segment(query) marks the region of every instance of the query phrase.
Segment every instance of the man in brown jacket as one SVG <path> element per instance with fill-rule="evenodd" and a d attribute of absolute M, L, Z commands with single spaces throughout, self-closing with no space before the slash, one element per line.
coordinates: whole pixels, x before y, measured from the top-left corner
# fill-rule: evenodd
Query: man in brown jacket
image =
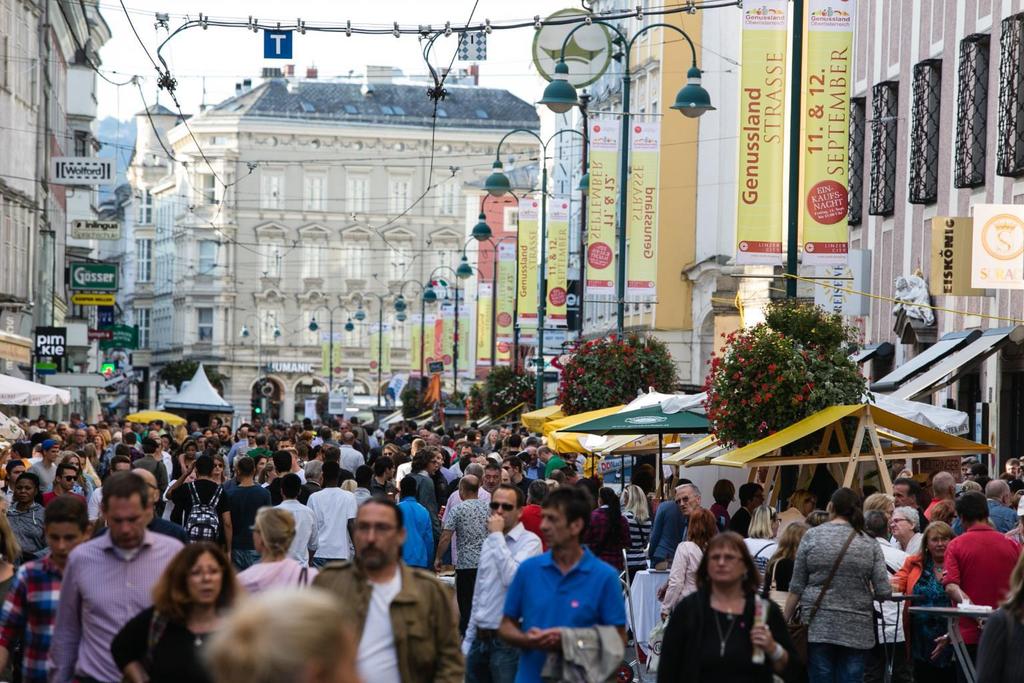
<path fill-rule="evenodd" d="M 355 562 L 328 563 L 313 583 L 336 594 L 351 617 L 358 645 L 357 666 L 363 680 L 379 683 L 461 683 L 465 674 L 452 595 L 431 573 L 409 567 L 401 561 L 401 547 L 406 535 L 400 510 L 391 499 L 375 497 L 366 501 L 358 510 L 354 527 Z"/>

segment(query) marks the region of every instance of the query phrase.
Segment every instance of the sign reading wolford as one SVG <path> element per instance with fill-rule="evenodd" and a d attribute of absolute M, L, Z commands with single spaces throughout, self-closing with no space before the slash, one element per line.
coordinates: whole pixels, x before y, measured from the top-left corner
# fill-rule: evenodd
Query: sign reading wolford
<path fill-rule="evenodd" d="M 54 184 L 75 185 L 112 185 L 115 181 L 115 172 L 113 160 L 90 157 L 55 157 L 51 159 L 49 182 Z"/>
<path fill-rule="evenodd" d="M 118 266 L 114 264 L 76 262 L 70 264 L 70 282 L 69 286 L 72 291 L 90 291 L 109 292 L 118 290 Z"/>

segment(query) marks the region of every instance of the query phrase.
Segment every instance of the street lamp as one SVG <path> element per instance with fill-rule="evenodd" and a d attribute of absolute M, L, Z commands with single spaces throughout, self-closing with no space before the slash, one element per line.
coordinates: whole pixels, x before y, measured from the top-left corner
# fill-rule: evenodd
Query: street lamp
<path fill-rule="evenodd" d="M 314 333 L 320 328 L 315 316 L 315 312 L 322 309 L 328 312 L 329 335 L 328 350 L 328 366 L 324 370 L 328 376 L 328 392 L 333 393 L 334 369 L 334 317 L 336 312 L 344 312 L 345 308 L 342 306 L 329 307 L 325 305 L 316 308 L 307 328 Z M 349 319 L 345 326 L 345 331 L 352 331 L 354 327 Z"/>
<path fill-rule="evenodd" d="M 697 56 L 693 41 L 683 29 L 664 23 L 655 23 L 642 28 L 628 39 L 617 26 L 602 20 L 595 20 L 586 24 L 579 24 L 566 33 L 552 81 L 547 85 L 539 102 L 547 106 L 556 113 L 563 113 L 581 102 L 574 86 L 568 81 L 569 69 L 565 61 L 566 49 L 574 33 L 590 23 L 603 25 L 615 33 L 624 48 L 623 52 L 622 95 L 623 113 L 621 123 L 620 177 L 618 211 L 617 318 L 617 333 L 621 337 L 624 330 L 626 273 L 628 180 L 629 174 L 630 90 L 631 85 L 630 54 L 634 43 L 641 35 L 656 28 L 668 29 L 679 33 L 687 42 L 691 50 L 692 62 L 687 74 L 687 84 L 679 91 L 671 108 L 690 118 L 697 118 L 716 108 L 712 106 L 710 96 L 701 83 L 701 72 L 697 65 Z M 586 177 L 588 189 L 590 177 Z"/>
<path fill-rule="evenodd" d="M 454 296 L 454 326 L 452 356 L 453 366 L 453 392 L 458 390 L 459 320 L 459 293 L 458 280 L 472 276 L 473 271 L 464 254 L 459 270 L 453 269 L 449 266 L 438 266 L 431 272 L 428 278 L 428 283 L 424 290 L 423 299 L 424 303 L 432 303 L 437 301 L 437 295 L 434 289 L 435 275 L 442 270 L 449 270 L 457 279 L 453 282 Z M 468 268 L 468 275 L 464 275 L 466 271 L 462 269 L 462 264 Z M 463 274 L 458 273 L 461 269 Z"/>
<path fill-rule="evenodd" d="M 385 302 L 388 296 L 372 292 L 361 295 L 361 297 L 372 296 L 378 300 L 378 326 L 377 359 L 377 407 L 381 408 L 382 394 L 381 387 L 382 383 L 383 361 L 383 317 Z M 400 292 L 395 298 L 393 305 L 400 321 L 405 321 L 404 310 L 407 306 Z M 361 300 L 354 317 L 359 321 L 363 321 L 367 317 Z"/>
<path fill-rule="evenodd" d="M 492 291 L 491 318 L 491 327 L 492 333 L 490 343 L 491 348 L 490 355 L 490 365 L 492 369 L 496 366 L 497 342 L 497 323 L 498 289 L 499 245 L 507 240 L 516 240 L 518 236 L 512 235 L 507 235 L 496 240 L 490 239 L 484 240 L 491 244 L 492 250 L 492 272 L 491 281 Z M 485 200 L 490 195 L 485 195 Z M 518 293 L 513 292 L 514 296 Z"/>
<path fill-rule="evenodd" d="M 586 133 L 573 129 L 558 130 L 545 140 L 532 130 L 519 128 L 507 132 L 499 141 L 496 152 L 496 160 L 493 165 L 494 171 L 485 182 L 484 189 L 493 196 L 501 196 L 510 191 L 511 183 L 502 170 L 500 159 L 501 146 L 509 136 L 521 132 L 533 136 L 540 144 L 542 149 L 540 190 L 541 196 L 540 220 L 541 226 L 540 246 L 541 250 L 538 272 L 539 283 L 538 288 L 538 319 L 535 395 L 536 408 L 543 407 L 543 379 L 544 357 L 543 349 L 547 294 L 546 289 L 547 243 L 547 147 L 557 137 L 564 134 L 576 134 L 583 138 L 585 147 L 587 138 Z M 567 87 L 573 87 L 566 82 Z"/>

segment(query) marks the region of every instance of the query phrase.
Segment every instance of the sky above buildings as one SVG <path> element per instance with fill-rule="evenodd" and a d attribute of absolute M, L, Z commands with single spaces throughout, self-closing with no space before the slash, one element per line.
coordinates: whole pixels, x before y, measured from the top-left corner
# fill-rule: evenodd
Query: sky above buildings
<path fill-rule="evenodd" d="M 178 99 L 185 114 L 196 113 L 201 103 L 214 104 L 234 95 L 235 84 L 245 78 L 258 79 L 263 67 L 294 63 L 296 74 L 304 77 L 307 67 L 316 66 L 319 78 L 361 77 L 367 65 L 395 66 L 411 77 L 427 75 L 420 41 L 416 36 L 365 36 L 309 32 L 294 36 L 293 60 L 263 60 L 263 35 L 243 28 L 191 28 L 173 37 L 161 52 L 177 82 Z M 252 15 L 262 22 L 328 22 L 342 24 L 349 19 L 355 25 L 429 24 L 436 27 L 465 24 L 476 3 L 473 22 L 530 19 L 573 5 L 565 0 L 522 0 L 512 3 L 495 0 L 371 0 L 365 2 L 235 0 L 123 0 L 133 24 L 152 56 L 170 33 L 156 22 L 155 12 L 168 13 L 171 32 L 185 21 L 185 17 L 198 18 L 199 14 L 245 21 Z M 113 38 L 101 48 L 102 70 L 111 80 L 124 82 L 134 75 L 141 76 L 141 90 L 134 85 L 115 86 L 99 79 L 99 117 L 112 116 L 124 120 L 156 101 L 175 109 L 166 93 L 157 93 L 156 74 L 117 0 L 100 0 L 100 8 L 111 29 Z M 482 86 L 506 88 L 530 103 L 540 97 L 544 84 L 532 62 L 531 52 L 534 30 L 494 31 L 489 37 L 487 61 L 479 62 Z M 455 36 L 438 39 L 430 57 L 435 67 L 448 66 L 457 45 Z M 470 64 L 455 61 L 456 69 Z"/>

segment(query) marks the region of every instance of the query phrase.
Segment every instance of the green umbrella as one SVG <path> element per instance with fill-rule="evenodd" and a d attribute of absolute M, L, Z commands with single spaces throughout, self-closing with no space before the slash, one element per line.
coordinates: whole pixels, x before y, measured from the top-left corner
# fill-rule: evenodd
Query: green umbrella
<path fill-rule="evenodd" d="M 709 425 L 708 420 L 703 416 L 690 411 L 682 411 L 670 414 L 664 413 L 660 404 L 644 408 L 620 412 L 585 422 L 560 430 L 564 432 L 583 433 L 602 435 L 637 434 L 661 434 L 707 432 Z"/>
<path fill-rule="evenodd" d="M 620 412 L 578 424 L 558 431 L 604 435 L 615 435 L 624 434 L 629 435 L 658 434 L 657 478 L 659 499 L 661 495 L 661 467 L 664 434 L 688 433 L 706 433 L 710 427 L 706 417 L 690 411 L 684 411 L 668 414 L 663 412 L 660 404 L 643 408 Z M 623 475 L 623 487 L 625 483 Z"/>

